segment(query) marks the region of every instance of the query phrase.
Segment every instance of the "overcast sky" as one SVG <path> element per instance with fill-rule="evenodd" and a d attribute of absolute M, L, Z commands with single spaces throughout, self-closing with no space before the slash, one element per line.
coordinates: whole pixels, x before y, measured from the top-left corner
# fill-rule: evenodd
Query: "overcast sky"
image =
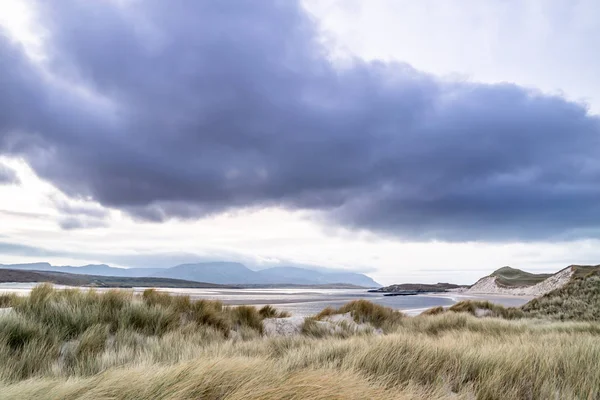
<path fill-rule="evenodd" d="M 0 8 L 0 263 L 47 261 L 57 264 L 107 263 L 118 266 L 168 266 L 187 261 L 238 260 L 254 268 L 294 264 L 362 271 L 384 284 L 412 281 L 470 283 L 504 264 L 533 271 L 553 271 L 573 263 L 600 263 L 600 56 L 600 4 L 596 1 L 427 1 L 367 0 L 245 1 L 73 0 L 43 1 L 2 0 Z"/>

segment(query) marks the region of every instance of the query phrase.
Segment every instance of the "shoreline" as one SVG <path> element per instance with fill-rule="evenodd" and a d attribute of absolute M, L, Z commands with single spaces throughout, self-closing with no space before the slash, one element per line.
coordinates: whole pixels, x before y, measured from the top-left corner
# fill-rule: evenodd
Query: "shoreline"
<path fill-rule="evenodd" d="M 518 307 L 528 302 L 534 296 L 490 294 L 479 293 L 473 294 L 455 291 L 422 293 L 407 298 L 399 297 L 388 298 L 381 293 L 368 292 L 362 289 L 323 289 L 319 290 L 303 288 L 292 289 L 287 287 L 261 289 L 257 288 L 245 289 L 240 288 L 232 289 L 198 289 L 157 287 L 157 290 L 174 295 L 187 295 L 194 300 L 217 300 L 228 306 L 239 306 L 246 305 L 260 307 L 267 305 L 278 307 L 289 312 L 293 315 L 311 315 L 318 312 L 327 307 L 338 307 L 353 300 L 363 299 L 402 311 L 408 315 L 416 315 L 425 310 L 438 306 L 448 307 L 463 300 L 479 300 L 488 301 L 508 307 Z M 0 284 L 0 293 L 15 293 L 19 295 L 26 295 L 37 283 L 18 283 L 8 284 Z M 54 285 L 58 289 L 69 289 L 73 288 L 85 291 L 91 289 L 103 292 L 112 288 L 95 287 L 67 286 Z M 411 299 L 416 297 L 423 299 L 439 299 L 441 304 L 427 304 L 427 300 L 421 304 L 411 304 Z M 148 288 L 137 288 L 125 288 L 121 290 L 132 290 L 137 294 Z M 405 299 L 409 303 L 402 303 Z"/>

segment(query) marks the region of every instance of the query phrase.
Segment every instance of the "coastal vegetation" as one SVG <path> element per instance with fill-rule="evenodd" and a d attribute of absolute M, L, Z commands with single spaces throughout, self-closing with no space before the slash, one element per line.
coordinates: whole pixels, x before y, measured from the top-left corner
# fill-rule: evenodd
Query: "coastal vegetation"
<path fill-rule="evenodd" d="M 600 266 L 586 265 L 571 265 L 553 274 L 547 273 L 536 274 L 510 267 L 503 267 L 480 279 L 472 285 L 461 285 L 446 283 L 428 284 L 410 283 L 396 284 L 372 290 L 372 292 L 382 292 L 388 295 L 412 295 L 424 293 L 447 292 L 462 292 L 476 294 L 523 295 L 537 297 L 543 296 L 566 285 L 572 280 L 579 278 L 584 279 L 589 276 L 600 271 Z M 576 309 L 580 307 L 575 304 Z"/>
<path fill-rule="evenodd" d="M 516 287 L 531 286 L 541 282 L 553 275 L 544 273 L 538 274 L 531 273 L 518 269 L 514 268 L 508 267 L 503 267 L 493 272 L 490 276 L 495 277 L 496 279 L 496 283 L 506 288 Z"/>
<path fill-rule="evenodd" d="M 349 313 L 355 322 L 361 324 L 369 324 L 374 327 L 383 329 L 385 331 L 391 331 L 396 328 L 404 317 L 403 313 L 390 308 L 381 306 L 365 300 L 356 300 L 348 303 L 337 309 L 327 307 L 314 317 L 317 320 L 321 320 L 326 317 L 337 314 L 344 314 Z"/>
<path fill-rule="evenodd" d="M 535 317 L 562 320 L 600 321 L 600 267 L 589 268 L 580 267 L 575 270 L 573 278 L 565 285 L 538 298 L 534 299 L 523 306 L 523 310 L 529 315 Z"/>
<path fill-rule="evenodd" d="M 600 267 L 578 266 L 572 266 L 573 270 L 572 277 L 563 285 L 539 297 L 533 299 L 520 307 L 506 307 L 487 301 L 461 301 L 447 308 L 437 307 L 424 311 L 422 315 L 433 315 L 445 313 L 460 312 L 468 313 L 477 317 L 496 317 L 506 319 L 533 318 L 543 320 L 582 321 L 591 321 L 600 323 Z"/>
<path fill-rule="evenodd" d="M 389 399 L 470 399 L 597 398 L 600 394 L 600 375 L 593 372 L 600 357 L 600 325 L 595 322 L 565 322 L 539 318 L 517 318 L 487 304 L 457 304 L 451 311 L 441 310 L 414 317 L 365 301 L 352 302 L 338 309 L 329 309 L 306 321 L 301 334 L 285 337 L 266 337 L 262 327 L 267 318 L 288 317 L 272 307 L 227 307 L 216 301 L 193 301 L 185 296 L 171 296 L 152 290 L 136 295 L 129 291 L 99 292 L 55 289 L 43 284 L 24 297 L 2 295 L 0 304 L 13 308 L 0 314 L 0 391 L 3 399 L 303 399 Z M 345 330 L 343 335 L 316 327 L 317 321 L 349 313 L 355 322 L 384 328 L 378 332 Z M 478 319 L 474 314 L 480 309 L 495 310 L 494 315 Z M 586 277 L 586 286 L 596 284 L 599 277 Z M 535 316 L 525 306 L 520 316 Z"/>

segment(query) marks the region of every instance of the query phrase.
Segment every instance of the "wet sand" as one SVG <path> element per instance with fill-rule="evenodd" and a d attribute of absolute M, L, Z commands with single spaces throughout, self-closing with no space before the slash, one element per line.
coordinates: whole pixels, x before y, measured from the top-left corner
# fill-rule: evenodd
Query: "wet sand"
<path fill-rule="evenodd" d="M 249 305 L 260 306 L 268 304 L 289 312 L 293 315 L 307 316 L 316 314 L 326 307 L 332 307 L 337 308 L 352 300 L 364 299 L 405 312 L 410 315 L 415 315 L 427 309 L 438 306 L 448 307 L 457 302 L 465 300 L 486 300 L 508 307 L 519 307 L 534 298 L 530 296 L 518 296 L 486 294 L 468 294 L 456 292 L 433 293 L 420 295 L 388 297 L 380 293 L 371 293 L 363 289 L 259 289 L 229 290 L 207 289 L 200 293 L 193 293 L 188 289 L 159 289 L 174 294 L 187 294 L 193 299 L 208 299 L 219 300 L 228 305 Z"/>
<path fill-rule="evenodd" d="M 447 293 L 431 294 L 431 296 L 447 296 L 452 297 L 455 301 L 478 300 L 488 301 L 508 307 L 517 307 L 522 305 L 533 299 L 535 296 L 508 295 L 488 294 L 482 293 L 472 294 L 457 292 L 445 292 Z"/>

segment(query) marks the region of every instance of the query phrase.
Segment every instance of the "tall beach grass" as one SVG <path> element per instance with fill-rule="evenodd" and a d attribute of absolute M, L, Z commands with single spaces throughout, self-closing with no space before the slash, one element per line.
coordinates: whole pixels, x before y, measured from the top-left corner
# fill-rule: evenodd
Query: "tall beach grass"
<path fill-rule="evenodd" d="M 0 315 L 0 398 L 5 399 L 395 399 L 584 399 L 600 397 L 600 375 L 596 370 L 600 356 L 600 325 L 594 322 L 566 322 L 532 319 L 477 318 L 468 312 L 438 312 L 410 318 L 371 303 L 352 303 L 337 310 L 328 310 L 312 321 L 337 313 L 351 313 L 355 321 L 383 326 L 385 334 L 333 335 L 303 334 L 291 337 L 265 337 L 262 328 L 263 318 L 282 315 L 272 308 L 229 307 L 214 301 L 193 301 L 184 296 L 171 296 L 151 290 L 138 297 L 127 291 L 112 291 L 100 294 L 92 291 L 57 291 L 46 285 L 33 290 L 30 296 L 9 300 L 14 311 Z"/>

